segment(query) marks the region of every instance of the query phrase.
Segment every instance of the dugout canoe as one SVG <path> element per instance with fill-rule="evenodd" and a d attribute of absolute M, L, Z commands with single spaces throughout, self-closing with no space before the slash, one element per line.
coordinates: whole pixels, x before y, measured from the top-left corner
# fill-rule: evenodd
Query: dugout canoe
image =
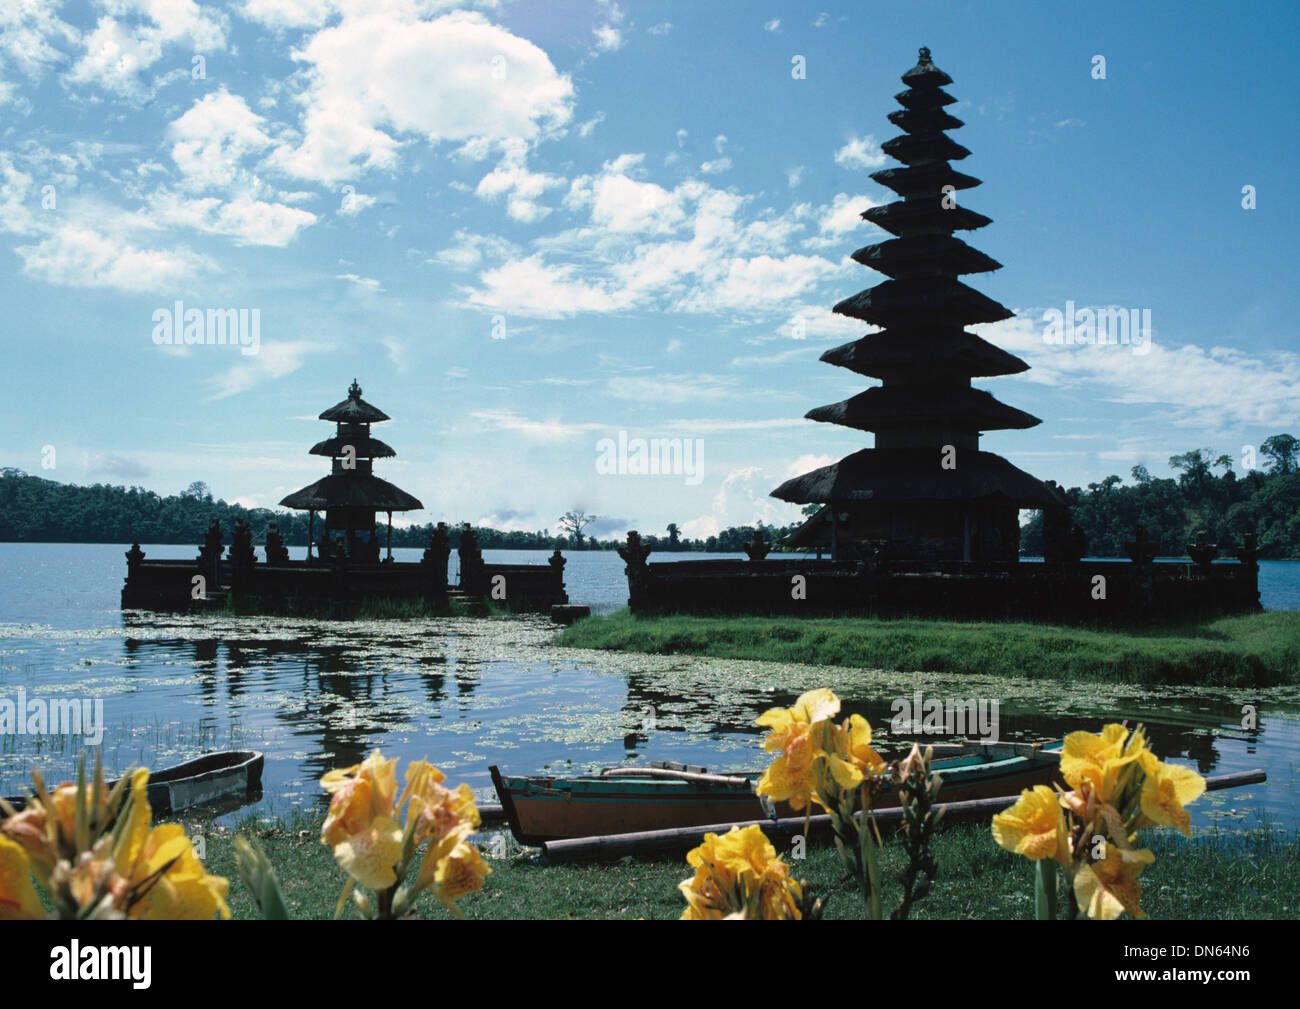
<path fill-rule="evenodd" d="M 768 815 L 754 789 L 761 772 L 711 774 L 703 767 L 656 761 L 648 765 L 605 768 L 598 773 L 564 777 L 504 775 L 495 764 L 489 770 L 511 832 L 521 845 L 539 846 L 549 841 L 763 819 Z M 1052 782 L 1057 776 L 1061 743 L 993 743 L 969 741 L 958 744 L 936 744 L 933 768 L 943 779 L 940 802 L 961 802 L 1019 794 L 1022 789 Z M 889 785 L 875 804 L 877 810 L 898 807 L 897 793 Z M 776 816 L 796 815 L 786 803 L 776 803 Z"/>
<path fill-rule="evenodd" d="M 265 756 L 261 752 L 250 750 L 229 750 L 212 752 L 174 766 L 149 772 L 148 797 L 153 813 L 175 812 L 234 796 L 244 796 L 260 790 Z M 26 800 L 19 798 L 6 799 L 15 808 L 22 808 Z M 110 781 L 106 784 L 111 788 L 115 782 Z"/>

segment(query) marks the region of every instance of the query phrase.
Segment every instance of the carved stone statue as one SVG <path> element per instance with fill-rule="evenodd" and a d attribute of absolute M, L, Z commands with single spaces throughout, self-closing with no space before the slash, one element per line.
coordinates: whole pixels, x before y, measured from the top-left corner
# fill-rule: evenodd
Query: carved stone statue
<path fill-rule="evenodd" d="M 1212 561 L 1218 551 L 1217 545 L 1209 543 L 1207 530 L 1201 529 L 1197 533 L 1195 542 L 1187 544 L 1188 555 L 1196 565 L 1200 574 L 1209 574 Z"/>
<path fill-rule="evenodd" d="M 755 529 L 752 539 L 744 545 L 745 552 L 751 561 L 762 561 L 772 549 L 759 529 Z"/>
<path fill-rule="evenodd" d="M 272 522 L 267 527 L 265 544 L 267 563 L 271 565 L 283 565 L 289 563 L 289 552 L 283 541 L 283 537 L 278 530 L 276 523 Z"/>
<path fill-rule="evenodd" d="M 430 534 L 427 546 L 422 555 L 422 564 L 429 568 L 436 582 L 441 586 L 445 586 L 447 581 L 447 567 L 450 554 L 450 535 L 448 525 L 444 522 L 439 522 L 435 528 Z"/>
<path fill-rule="evenodd" d="M 651 551 L 650 546 L 642 542 L 638 532 L 634 530 L 628 532 L 625 545 L 617 548 L 618 555 L 626 562 L 627 568 L 626 573 L 631 574 L 633 569 L 644 569 L 646 565 L 646 560 Z"/>

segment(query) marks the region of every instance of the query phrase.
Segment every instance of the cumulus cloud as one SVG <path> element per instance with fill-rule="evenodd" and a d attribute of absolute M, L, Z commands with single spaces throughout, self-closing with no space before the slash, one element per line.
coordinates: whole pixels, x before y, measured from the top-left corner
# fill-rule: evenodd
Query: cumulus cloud
<path fill-rule="evenodd" d="M 316 32 L 294 56 L 303 66 L 307 87 L 297 98 L 303 107 L 300 142 L 281 144 L 273 161 L 291 176 L 328 183 L 338 182 L 365 168 L 394 168 L 403 143 L 418 137 L 430 143 L 458 142 L 484 154 L 493 144 L 534 141 L 570 121 L 574 88 L 538 46 L 493 24 L 477 13 L 459 11 L 431 20 L 420 20 L 414 4 L 397 3 L 345 13 L 341 22 Z"/>
<path fill-rule="evenodd" d="M 15 250 L 23 261 L 23 270 L 29 276 L 48 283 L 91 288 L 110 288 L 131 292 L 174 291 L 177 285 L 192 278 L 202 271 L 215 268 L 211 261 L 183 247 L 168 249 L 144 249 L 83 225 L 65 224 L 55 229 L 38 244 L 20 246 Z"/>
<path fill-rule="evenodd" d="M 834 159 L 835 163 L 843 167 L 853 169 L 869 169 L 882 168 L 888 160 L 871 134 L 864 137 L 853 138 L 844 146 L 835 152 Z"/>

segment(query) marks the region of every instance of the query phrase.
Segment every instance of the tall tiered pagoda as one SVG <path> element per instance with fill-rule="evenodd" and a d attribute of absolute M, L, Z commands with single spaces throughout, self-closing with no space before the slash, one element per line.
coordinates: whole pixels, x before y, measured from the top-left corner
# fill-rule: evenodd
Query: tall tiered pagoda
<path fill-rule="evenodd" d="M 979 185 L 979 180 L 954 170 L 949 163 L 971 153 L 945 135 L 964 124 L 943 109 L 957 100 L 942 89 L 952 82 L 922 47 L 918 64 L 901 76 L 906 89 L 895 97 L 902 107 L 888 117 L 904 133 L 882 145 L 883 151 L 904 165 L 875 172 L 870 177 L 902 198 L 887 205 L 868 209 L 860 216 L 897 237 L 857 250 L 852 259 L 890 278 L 836 305 L 833 311 L 883 328 L 823 354 L 821 360 L 883 383 L 841 402 L 813 409 L 806 417 L 875 433 L 875 446 L 781 484 L 772 495 L 792 503 L 824 505 L 806 528 L 820 528 L 838 559 L 862 554 L 869 541 L 884 542 L 891 558 L 926 560 L 1015 561 L 1019 544 L 1018 509 L 1066 505 L 1060 493 L 978 445 L 982 431 L 1030 428 L 1041 421 L 971 386 L 971 379 L 1027 371 L 1028 364 L 962 328 L 966 325 L 1010 319 L 1013 313 L 957 279 L 962 275 L 999 270 L 1000 264 L 952 235 L 989 225 L 990 219 L 956 204 L 953 193 Z"/>
<path fill-rule="evenodd" d="M 392 513 L 424 508 L 417 498 L 373 474 L 373 459 L 395 457 L 394 449 L 371 435 L 371 424 L 391 420 L 387 414 L 362 399 L 362 390 L 354 379 L 345 400 L 319 414 L 319 419 L 337 423 L 335 436 L 312 446 L 310 454 L 332 458 L 331 474 L 281 500 L 281 506 L 311 512 L 308 558 L 315 543 L 321 560 L 346 559 L 353 563 L 378 563 L 380 550 L 376 520 L 377 512 L 387 513 L 387 559 L 391 561 Z M 316 511 L 325 511 L 324 537 L 316 544 L 314 523 Z"/>

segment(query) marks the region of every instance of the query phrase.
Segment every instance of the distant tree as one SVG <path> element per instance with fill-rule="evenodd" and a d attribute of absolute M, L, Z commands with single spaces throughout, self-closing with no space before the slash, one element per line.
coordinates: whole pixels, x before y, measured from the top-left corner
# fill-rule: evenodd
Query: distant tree
<path fill-rule="evenodd" d="M 667 527 L 668 539 L 667 544 L 671 550 L 680 550 L 681 544 L 679 536 L 680 531 L 677 523 L 669 523 Z"/>
<path fill-rule="evenodd" d="M 1287 475 L 1297 471 L 1297 457 L 1300 453 L 1300 440 L 1288 434 L 1280 434 L 1269 437 L 1261 445 L 1259 450 L 1271 460 L 1270 473 L 1281 475 Z"/>
<path fill-rule="evenodd" d="M 1152 482 L 1152 478 L 1150 473 L 1144 465 L 1139 464 L 1134 466 L 1131 470 L 1131 475 L 1136 484 L 1140 485 L 1145 485 Z"/>
<path fill-rule="evenodd" d="M 181 492 L 181 497 L 209 503 L 213 502 L 213 496 L 207 484 L 202 481 L 193 481 L 185 491 Z"/>
<path fill-rule="evenodd" d="M 566 513 L 559 519 L 560 530 L 567 535 L 575 548 L 581 548 L 584 541 L 584 529 L 598 518 L 594 515 L 588 515 L 583 509 L 575 509 Z"/>
<path fill-rule="evenodd" d="M 1200 492 L 1212 477 L 1209 464 L 1210 449 L 1196 449 L 1191 451 L 1169 457 L 1169 465 L 1174 469 L 1180 471 L 1179 485 L 1184 488 Z"/>
<path fill-rule="evenodd" d="M 1225 477 L 1232 472 L 1233 462 L 1233 458 L 1227 454 L 1222 454 L 1216 458 L 1212 464 L 1214 468 L 1223 468 Z"/>

